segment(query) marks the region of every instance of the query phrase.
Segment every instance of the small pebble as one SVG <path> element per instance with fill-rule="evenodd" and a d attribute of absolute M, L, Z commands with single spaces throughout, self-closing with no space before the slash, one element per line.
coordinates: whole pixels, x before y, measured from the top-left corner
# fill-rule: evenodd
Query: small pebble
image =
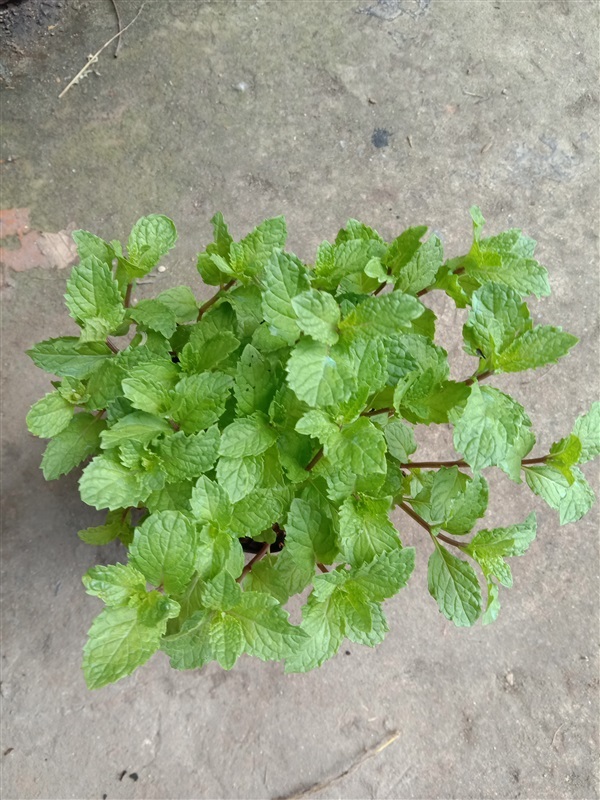
<path fill-rule="evenodd" d="M 162 265 L 160 265 L 159 267 L 158 265 L 158 270 L 156 270 L 160 273 L 164 273 L 166 271 L 166 267 Z"/>

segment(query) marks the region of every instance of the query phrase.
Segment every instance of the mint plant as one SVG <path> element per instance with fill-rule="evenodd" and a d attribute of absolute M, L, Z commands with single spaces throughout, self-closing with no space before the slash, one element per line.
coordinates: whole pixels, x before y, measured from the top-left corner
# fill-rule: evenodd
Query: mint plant
<path fill-rule="evenodd" d="M 92 567 L 83 578 L 86 591 L 106 604 L 91 626 L 82 665 L 89 688 L 97 688 L 126 676 L 161 649 L 176 669 L 197 669 L 213 660 L 229 670 L 244 652 L 264 660 L 284 660 L 287 672 L 303 672 L 319 666 L 337 652 L 344 638 L 372 647 L 381 642 L 389 628 L 381 605 L 407 584 L 415 564 L 415 548 L 404 547 L 389 514 L 396 508 L 421 526 L 428 563 L 428 588 L 443 615 L 459 627 L 490 622 L 498 616 L 500 587 L 512 586 L 510 559 L 526 552 L 536 535 L 535 513 L 499 528 L 474 530 L 486 513 L 488 486 L 483 470 L 496 466 L 558 510 L 560 525 L 579 520 L 590 508 L 595 497 L 579 466 L 600 453 L 600 402 L 576 421 L 572 431 L 538 456 L 530 456 L 536 441 L 528 414 L 519 402 L 486 381 L 489 377 L 555 364 L 578 340 L 556 326 L 534 325 L 524 298 L 550 294 L 546 269 L 534 259 L 535 242 L 515 229 L 483 239 L 481 211 L 473 207 L 474 237 L 468 254 L 445 261 L 440 238 L 414 226 L 388 244 L 372 228 L 354 220 L 318 248 L 314 264 L 306 265 L 287 250 L 284 218 L 268 219 L 239 242 L 233 240 L 220 213 L 213 218 L 214 240 L 198 257 L 197 268 L 204 282 L 219 289 L 200 305 L 190 287 L 178 286 L 131 305 L 134 282 L 149 273 L 176 243 L 173 221 L 156 214 L 141 219 L 134 226 L 126 248 L 83 231 L 73 233 L 80 258 L 67 284 L 66 304 L 81 333 L 43 341 L 28 352 L 36 365 L 60 378 L 26 417 L 31 434 L 50 439 L 41 462 L 45 479 L 55 479 L 90 459 L 78 482 L 84 503 L 108 511 L 104 525 L 79 531 L 79 538 L 93 546 L 121 540 L 124 563 Z M 464 349 L 475 359 L 471 375 L 452 380 L 446 351 L 434 341 L 436 317 L 422 297 L 435 290 L 444 291 L 465 314 Z M 415 456 L 420 425 L 451 424 L 458 458 L 431 462 Z M 296 595 L 303 600 L 301 623 L 291 624 L 285 606 Z"/>

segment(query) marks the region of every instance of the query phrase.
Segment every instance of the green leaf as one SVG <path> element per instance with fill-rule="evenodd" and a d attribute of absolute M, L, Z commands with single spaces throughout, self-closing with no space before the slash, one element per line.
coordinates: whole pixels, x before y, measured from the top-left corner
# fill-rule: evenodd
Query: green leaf
<path fill-rule="evenodd" d="M 138 220 L 132 230 L 128 240 L 128 259 L 126 267 L 130 278 L 141 278 L 158 265 L 160 261 L 174 246 L 177 239 L 177 234 L 174 223 L 168 217 L 156 214 L 152 214 Z"/>
<path fill-rule="evenodd" d="M 317 341 L 330 345 L 336 344 L 338 338 L 336 328 L 340 320 L 340 312 L 338 304 L 331 294 L 315 289 L 310 289 L 292 298 L 292 305 L 296 315 L 300 329 Z"/>
<path fill-rule="evenodd" d="M 570 471 L 573 479 L 571 483 L 558 466 L 549 464 L 524 467 L 525 479 L 532 491 L 546 501 L 550 507 L 559 511 L 559 523 L 562 525 L 577 521 L 589 511 L 595 500 L 595 494 L 581 471 L 576 467 L 572 467 Z"/>
<path fill-rule="evenodd" d="M 521 556 L 526 552 L 536 535 L 536 517 L 532 512 L 523 523 L 506 527 L 479 531 L 464 551 L 479 563 L 486 578 L 493 575 L 505 586 L 512 587 L 512 577 L 510 568 L 503 559 L 507 557 Z"/>
<path fill-rule="evenodd" d="M 394 289 L 411 294 L 415 294 L 433 284 L 437 273 L 443 262 L 443 247 L 441 241 L 436 235 L 432 235 L 429 239 L 418 248 L 408 262 L 401 266 L 397 266 L 400 260 L 396 260 L 394 275 L 396 279 Z"/>
<path fill-rule="evenodd" d="M 557 363 L 558 359 L 564 356 L 579 341 L 577 337 L 563 331 L 559 328 L 547 325 L 548 326 L 538 326 L 532 330 L 526 331 L 501 353 L 497 363 L 498 370 L 504 372 L 516 372 Z"/>
<path fill-rule="evenodd" d="M 104 525 L 92 527 L 79 531 L 78 535 L 81 540 L 88 544 L 96 546 L 107 544 L 119 537 L 124 543 L 129 544 L 133 537 L 133 529 L 130 523 L 130 518 L 126 508 L 125 510 L 117 509 L 119 510 L 109 512 Z"/>
<path fill-rule="evenodd" d="M 384 426 L 384 433 L 387 449 L 391 456 L 396 459 L 402 464 L 408 463 L 411 454 L 416 451 L 417 447 L 414 435 L 413 429 L 398 419 L 393 419 Z"/>
<path fill-rule="evenodd" d="M 171 433 L 172 429 L 165 420 L 143 411 L 136 411 L 119 419 L 101 435 L 103 449 L 110 449 L 118 446 L 123 442 L 133 440 L 143 445 L 148 444 L 164 433 Z"/>
<path fill-rule="evenodd" d="M 285 526 L 286 534 L 285 546 L 284 550 L 302 568 L 306 575 L 312 577 L 317 562 L 331 562 L 337 551 L 335 536 L 331 520 L 317 504 L 300 498 L 295 498 L 291 503 Z"/>
<path fill-rule="evenodd" d="M 383 432 L 378 428 L 366 417 L 361 417 L 355 421 L 327 439 L 324 450 L 327 458 L 341 470 L 347 470 L 358 475 L 366 476 L 374 473 L 385 474 L 387 467 L 385 456 L 386 450 L 386 444 Z"/>
<path fill-rule="evenodd" d="M 288 620 L 289 615 L 281 607 L 275 598 L 266 594 L 247 591 L 242 594 L 240 603 L 230 610 L 230 614 L 240 623 L 245 641 L 244 648 L 247 653 L 264 661 L 282 659 L 295 651 L 308 636 L 297 626 L 291 625 Z"/>
<path fill-rule="evenodd" d="M 196 544 L 195 529 L 189 519 L 179 511 L 164 511 L 152 514 L 140 525 L 136 528 L 133 542 L 130 548 L 130 559 L 132 564 L 143 573 L 147 580 L 156 587 L 163 586 L 166 594 L 176 594 L 182 591 L 190 581 L 194 571 Z"/>
<path fill-rule="evenodd" d="M 42 459 L 41 467 L 46 480 L 53 480 L 69 472 L 99 449 L 101 432 L 106 428 L 106 421 L 93 416 L 87 413 L 76 413 L 67 427 L 59 433 L 48 443 Z"/>
<path fill-rule="evenodd" d="M 181 378 L 174 390 L 172 413 L 173 418 L 185 433 L 192 434 L 209 427 L 219 420 L 224 413 L 226 404 L 229 397 L 233 381 L 230 376 L 217 372 L 207 372 L 199 374 L 189 375 Z"/>
<path fill-rule="evenodd" d="M 600 454 L 600 401 L 592 404 L 590 411 L 578 418 L 575 423 L 573 430 L 573 434 L 580 440 L 582 448 L 579 463 L 584 463 L 594 458 Z"/>
<path fill-rule="evenodd" d="M 146 594 L 146 580 L 143 574 L 131 564 L 122 564 L 118 563 L 113 565 L 92 567 L 83 577 L 83 583 L 88 594 L 99 597 L 107 606 L 116 607 L 128 605 L 131 598 L 137 595 L 142 596 Z"/>
<path fill-rule="evenodd" d="M 196 320 L 198 315 L 198 303 L 193 293 L 189 287 L 185 286 L 177 286 L 166 290 L 160 293 L 156 299 L 171 312 L 178 324 L 182 324 Z"/>
<path fill-rule="evenodd" d="M 122 392 L 130 401 L 133 407 L 140 410 L 156 416 L 166 416 L 170 410 L 172 402 L 172 392 L 180 377 L 180 371 L 177 365 L 169 361 L 160 361 L 156 360 L 139 364 L 131 369 L 128 377 L 122 380 Z"/>
<path fill-rule="evenodd" d="M 398 291 L 393 293 L 376 297 L 369 297 L 361 303 L 342 320 L 339 326 L 340 332 L 343 336 L 352 336 L 363 331 L 370 337 L 381 335 L 386 336 L 410 331 L 412 321 L 420 316 L 425 310 L 423 305 L 413 296 Z"/>
<path fill-rule="evenodd" d="M 263 272 L 274 254 L 285 247 L 287 232 L 284 216 L 279 216 L 264 221 L 242 240 L 237 247 L 230 246 L 230 259 L 234 274 L 238 275 L 241 279 L 246 280 Z M 236 258 L 231 258 L 233 253 Z"/>
<path fill-rule="evenodd" d="M 216 471 L 218 483 L 226 490 L 231 502 L 237 502 L 248 495 L 261 481 L 263 476 L 264 462 L 262 458 L 257 456 L 250 456 L 239 458 L 221 457 L 217 463 Z"/>
<path fill-rule="evenodd" d="M 228 611 L 239 604 L 242 598 L 242 591 L 239 585 L 228 572 L 224 571 L 218 574 L 214 577 L 206 581 L 202 589 L 201 596 L 201 602 L 207 608 L 214 610 Z"/>
<path fill-rule="evenodd" d="M 160 648 L 169 656 L 171 667 L 179 670 L 190 669 L 199 669 L 214 659 L 209 639 L 209 630 L 213 613 L 201 610 L 192 614 L 183 624 L 179 632 L 162 638 Z"/>
<path fill-rule="evenodd" d="M 389 269 L 393 276 L 399 275 L 401 271 L 415 256 L 421 246 L 421 239 L 427 232 L 428 228 L 425 226 L 418 226 L 409 228 L 399 235 L 389 246 L 383 258 L 383 262 Z"/>
<path fill-rule="evenodd" d="M 320 666 L 337 652 L 344 638 L 344 633 L 337 606 L 333 599 L 329 598 L 320 602 L 315 595 L 311 594 L 306 605 L 303 607 L 301 628 L 309 637 L 292 653 L 286 658 L 285 673 L 306 672 Z"/>
<path fill-rule="evenodd" d="M 379 602 L 392 597 L 398 593 L 400 589 L 406 586 L 415 566 L 415 548 L 396 548 L 379 555 L 370 562 L 351 570 L 349 580 L 361 587 L 371 601 Z"/>
<path fill-rule="evenodd" d="M 233 390 L 237 401 L 237 411 L 239 415 L 252 415 L 256 410 L 267 414 L 277 386 L 276 372 L 272 364 L 253 345 L 248 344 L 244 349 L 237 364 L 235 382 Z"/>
<path fill-rule="evenodd" d="M 73 418 L 74 410 L 72 405 L 63 398 L 59 392 L 53 392 L 48 394 L 33 405 L 27 415 L 26 421 L 28 429 L 33 435 L 43 438 L 50 438 L 57 435 L 67 427 Z"/>
<path fill-rule="evenodd" d="M 208 631 L 210 646 L 214 656 L 224 670 L 228 670 L 232 668 L 243 651 L 245 645 L 243 628 L 239 620 L 228 614 L 222 612 L 215 614 Z"/>
<path fill-rule="evenodd" d="M 364 274 L 365 267 L 374 258 L 381 257 L 385 254 L 386 246 L 378 240 L 357 238 L 341 241 L 335 246 L 327 242 L 322 243 L 318 251 L 314 269 L 312 273 L 312 282 L 316 288 L 334 291 L 338 286 L 354 276 Z M 377 282 L 371 279 L 372 286 L 369 291 L 377 287 Z"/>
<path fill-rule="evenodd" d="M 577 436 L 571 435 L 570 436 L 552 444 L 549 455 L 546 458 L 546 463 L 556 466 L 560 469 L 567 478 L 570 484 L 574 483 L 571 468 L 580 462 L 582 448 L 582 444 Z"/>
<path fill-rule="evenodd" d="M 308 289 L 309 283 L 305 268 L 293 256 L 280 252 L 275 254 L 267 264 L 264 277 L 264 288 L 262 304 L 264 318 L 273 334 L 284 339 L 288 344 L 292 344 L 299 338 L 300 330 L 292 300 L 298 295 Z"/>
<path fill-rule="evenodd" d="M 82 261 L 92 256 L 103 262 L 110 268 L 112 268 L 112 262 L 116 255 L 115 251 L 112 246 L 94 234 L 81 230 L 75 230 L 71 235 L 77 246 L 77 251 L 79 256 Z"/>
<path fill-rule="evenodd" d="M 472 626 L 481 613 L 482 607 L 482 598 L 480 586 L 473 568 L 466 562 L 459 559 L 436 542 L 436 547 L 428 562 L 428 588 L 430 593 L 436 600 L 442 614 L 457 626 Z"/>
<path fill-rule="evenodd" d="M 268 421 L 263 415 L 256 413 L 251 416 L 238 419 L 224 429 L 221 437 L 219 454 L 231 458 L 240 458 L 250 456 L 258 456 L 270 447 L 277 440 L 277 432 L 269 426 Z"/>
<path fill-rule="evenodd" d="M 519 445 L 522 429 L 527 430 L 531 424 L 522 406 L 507 395 L 492 387 L 485 386 L 481 387 L 476 381 L 472 386 L 468 400 L 462 411 L 456 409 L 451 412 L 450 418 L 454 425 L 454 445 L 457 451 L 463 454 L 470 466 L 476 471 L 491 465 L 500 466 L 507 471 L 504 462 Z M 519 451 L 519 458 L 525 455 Z"/>
<path fill-rule="evenodd" d="M 88 689 L 96 689 L 118 680 L 130 674 L 149 659 L 159 647 L 160 639 L 166 629 L 166 620 L 154 626 L 143 625 L 138 616 L 138 610 L 134 607 L 121 607 L 117 608 L 106 608 L 94 621 L 88 634 L 89 638 L 84 648 L 83 667 L 84 675 Z"/>
<path fill-rule="evenodd" d="M 119 287 L 108 265 L 94 256 L 90 256 L 72 269 L 67 285 L 66 304 L 72 317 L 83 327 L 81 341 L 101 341 L 110 333 L 118 328 L 124 319 L 125 312 Z"/>
<path fill-rule="evenodd" d="M 193 489 L 190 503 L 193 516 L 196 521 L 207 523 L 213 523 L 226 530 L 229 525 L 232 514 L 232 506 L 224 489 L 205 475 L 198 479 Z"/>
<path fill-rule="evenodd" d="M 177 326 L 177 320 L 175 311 L 157 298 L 142 300 L 134 307 L 128 310 L 129 316 L 144 328 L 159 332 L 167 339 L 171 338 L 175 331 Z"/>
<path fill-rule="evenodd" d="M 466 351 L 471 355 L 484 359 L 486 367 L 493 370 L 497 368 L 501 354 L 528 331 L 532 329 L 532 323 L 527 305 L 522 302 L 520 294 L 510 287 L 494 283 L 488 283 L 473 293 L 471 300 L 472 305 L 467 322 L 463 328 Z"/>
<path fill-rule="evenodd" d="M 196 568 L 203 579 L 214 578 L 220 571 L 227 570 L 233 577 L 237 577 L 241 574 L 244 564 L 244 554 L 241 546 L 237 538 L 213 524 L 206 524 L 198 532 L 198 548 L 196 564 Z"/>
<path fill-rule="evenodd" d="M 77 337 L 61 337 L 43 341 L 26 352 L 39 368 L 59 376 L 69 376 L 81 379 L 88 377 L 105 362 L 114 356 L 106 344 L 99 342 L 89 342 L 81 343 Z"/>
<path fill-rule="evenodd" d="M 197 268 L 206 284 L 213 285 L 217 285 L 225 283 L 229 278 L 230 273 L 229 262 L 229 254 L 231 245 L 233 241 L 221 212 L 217 212 L 211 220 L 213 227 L 214 243 L 209 244 L 204 253 L 199 254 L 197 262 Z M 227 273 L 222 273 L 212 259 L 212 255 L 217 255 L 224 259 L 228 269 Z"/>
<path fill-rule="evenodd" d="M 114 510 L 126 507 L 134 507 L 145 500 L 153 489 L 152 485 L 144 484 L 141 478 L 140 471 L 129 467 L 125 466 L 112 455 L 101 455 L 94 458 L 88 466 L 84 469 L 79 482 L 80 495 L 83 502 L 98 509 L 106 508 Z"/>
<path fill-rule="evenodd" d="M 338 355 L 328 346 L 305 336 L 294 348 L 286 366 L 289 386 L 300 400 L 313 407 L 324 407 L 334 405 L 348 399 L 351 391 L 350 375 L 347 363 L 343 358 L 335 357 Z"/>
<path fill-rule="evenodd" d="M 235 535 L 256 537 L 264 531 L 271 528 L 277 521 L 283 518 L 289 502 L 289 492 L 287 488 L 271 488 L 267 489 L 255 489 L 235 504 L 233 511 L 233 517 L 230 524 L 230 529 Z"/>
<path fill-rule="evenodd" d="M 160 441 L 156 448 L 158 456 L 162 459 L 167 481 L 179 481 L 193 479 L 212 469 L 217 458 L 220 436 L 217 426 L 212 426 L 208 430 L 187 436 L 182 430 Z"/>
<path fill-rule="evenodd" d="M 379 555 L 401 548 L 398 533 L 388 517 L 391 503 L 391 498 L 376 499 L 364 497 L 360 499 L 353 497 L 348 497 L 340 507 L 339 516 L 339 544 L 342 552 L 350 564 L 357 566 L 365 562 L 369 562 Z"/>

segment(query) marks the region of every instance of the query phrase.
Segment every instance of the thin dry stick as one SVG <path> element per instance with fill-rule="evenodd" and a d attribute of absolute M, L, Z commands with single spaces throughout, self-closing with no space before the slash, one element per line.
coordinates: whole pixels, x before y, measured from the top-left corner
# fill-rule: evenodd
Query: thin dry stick
<path fill-rule="evenodd" d="M 119 35 L 122 33 L 122 25 L 119 10 L 117 5 L 116 0 L 111 0 L 114 11 L 117 19 Z M 121 40 L 120 35 L 115 49 L 114 55 L 115 59 L 118 56 L 121 44 Z"/>
<path fill-rule="evenodd" d="M 145 4 L 145 0 L 144 1 L 136 15 L 126 27 L 122 29 L 112 37 L 93 55 L 88 57 L 88 60 L 86 64 L 76 75 L 59 95 L 59 100 L 63 97 L 71 87 L 77 83 L 93 63 L 96 63 L 100 54 L 116 39 L 122 35 L 137 19 L 141 13 Z"/>
<path fill-rule="evenodd" d="M 380 753 L 400 737 L 400 732 L 396 731 L 373 747 L 365 750 L 363 754 L 359 757 L 346 769 L 340 774 L 333 776 L 313 785 L 305 790 L 295 794 L 279 798 L 276 800 L 297 800 L 319 792 L 338 782 L 353 772 L 366 761 Z"/>

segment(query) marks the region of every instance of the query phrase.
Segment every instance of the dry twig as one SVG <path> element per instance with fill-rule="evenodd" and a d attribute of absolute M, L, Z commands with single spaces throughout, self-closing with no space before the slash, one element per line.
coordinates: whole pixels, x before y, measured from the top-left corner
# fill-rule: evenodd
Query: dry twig
<path fill-rule="evenodd" d="M 60 100 L 72 86 L 78 83 L 90 66 L 98 61 L 98 57 L 112 42 L 123 34 L 137 19 L 141 13 L 145 4 L 145 0 L 143 1 L 136 15 L 127 26 L 123 28 L 106 42 L 94 55 L 88 56 L 88 61 L 84 66 L 62 91 L 59 95 Z"/>
<path fill-rule="evenodd" d="M 298 800 L 319 792 L 342 780 L 345 777 L 352 773 L 366 761 L 380 753 L 399 738 L 400 732 L 396 731 L 378 744 L 365 750 L 351 765 L 340 774 L 333 776 L 315 784 L 300 792 L 285 797 L 277 798 L 277 800 Z"/>

